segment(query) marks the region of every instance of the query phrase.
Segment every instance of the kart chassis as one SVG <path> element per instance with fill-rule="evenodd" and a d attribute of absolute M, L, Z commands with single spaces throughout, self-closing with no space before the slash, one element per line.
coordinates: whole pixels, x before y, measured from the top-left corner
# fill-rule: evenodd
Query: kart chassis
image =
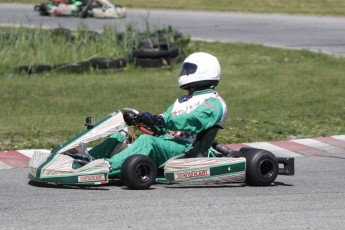
<path fill-rule="evenodd" d="M 220 127 L 215 126 L 199 134 L 192 150 L 185 153 L 183 158 L 179 159 L 172 159 L 168 161 L 161 167 L 157 167 L 153 161 L 148 157 L 138 154 L 133 155 L 126 159 L 122 166 L 121 170 L 116 178 L 121 180 L 129 189 L 146 189 L 156 182 L 198 184 L 245 183 L 249 185 L 260 186 L 267 186 L 272 184 L 278 175 L 294 175 L 294 158 L 277 157 L 270 152 L 265 150 L 246 147 L 242 148 L 238 151 L 234 151 L 222 145 L 214 143 L 214 139 Z M 117 131 L 127 130 L 127 126 L 124 120 L 122 112 L 117 110 L 107 116 L 93 125 L 92 117 L 87 117 L 85 125 L 87 129 L 65 143 L 58 146 L 49 153 L 36 152 L 30 161 L 29 166 L 29 179 L 36 181 L 59 184 L 90 185 L 108 184 L 110 163 L 103 159 L 91 160 L 87 154 L 83 156 L 87 151 L 84 143 L 106 137 Z M 79 149 L 82 154 L 71 154 L 71 150 Z M 86 162 L 79 167 L 74 166 L 81 163 Z"/>

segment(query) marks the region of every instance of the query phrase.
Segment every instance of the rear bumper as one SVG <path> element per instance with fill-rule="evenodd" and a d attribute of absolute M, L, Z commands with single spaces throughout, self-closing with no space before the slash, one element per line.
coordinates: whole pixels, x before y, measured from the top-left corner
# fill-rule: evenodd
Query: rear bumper
<path fill-rule="evenodd" d="M 279 165 L 279 169 L 278 174 L 281 175 L 287 175 L 291 176 L 295 174 L 294 159 L 295 158 L 281 157 L 277 157 L 277 158 Z"/>

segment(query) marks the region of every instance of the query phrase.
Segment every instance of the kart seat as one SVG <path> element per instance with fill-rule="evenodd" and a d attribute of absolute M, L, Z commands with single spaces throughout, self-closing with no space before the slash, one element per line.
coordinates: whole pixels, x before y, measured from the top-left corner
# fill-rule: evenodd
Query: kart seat
<path fill-rule="evenodd" d="M 193 145 L 193 148 L 185 153 L 185 157 L 188 158 L 202 157 L 207 156 L 208 152 L 208 150 L 212 145 L 215 138 L 219 129 L 223 128 L 222 127 L 218 125 L 214 125 L 214 126 L 206 130 L 205 130 L 198 134 L 196 140 Z"/>

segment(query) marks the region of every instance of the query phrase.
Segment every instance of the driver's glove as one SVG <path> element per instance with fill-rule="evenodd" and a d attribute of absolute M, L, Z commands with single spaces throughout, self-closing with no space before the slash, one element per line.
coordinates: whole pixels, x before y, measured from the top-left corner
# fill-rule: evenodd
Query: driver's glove
<path fill-rule="evenodd" d="M 125 121 L 128 126 L 132 126 L 135 125 L 135 121 L 136 117 L 131 114 L 125 113 L 123 115 Z"/>
<path fill-rule="evenodd" d="M 158 127 L 165 128 L 166 126 L 166 124 L 164 118 L 160 115 L 155 115 L 154 117 L 155 125 L 160 126 Z"/>
<path fill-rule="evenodd" d="M 137 121 L 140 122 L 144 123 L 146 125 L 156 125 L 160 127 L 166 127 L 166 124 L 163 117 L 160 115 L 154 115 L 148 112 L 143 112 L 145 113 L 139 113 L 137 117 Z"/>

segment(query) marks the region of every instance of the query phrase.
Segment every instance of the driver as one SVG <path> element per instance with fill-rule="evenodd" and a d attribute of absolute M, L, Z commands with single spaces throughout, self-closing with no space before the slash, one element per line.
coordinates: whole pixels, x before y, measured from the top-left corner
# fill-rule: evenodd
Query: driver
<path fill-rule="evenodd" d="M 91 150 L 90 153 L 94 158 L 105 158 L 111 164 L 111 169 L 110 176 L 118 174 L 125 159 L 130 156 L 136 154 L 142 154 L 148 156 L 155 162 L 158 167 L 162 166 L 168 160 L 172 158 L 182 157 L 186 151 L 192 149 L 194 141 L 199 133 L 215 125 L 223 126 L 227 115 L 227 109 L 225 101 L 219 96 L 215 89 L 220 79 L 221 72 L 221 68 L 217 58 L 207 53 L 202 52 L 198 52 L 192 54 L 186 58 L 181 67 L 180 74 L 178 78 L 178 84 L 181 89 L 187 90 L 188 94 L 180 97 L 163 113 L 158 115 L 154 115 L 148 112 L 138 114 L 136 120 L 141 122 L 148 126 L 154 125 L 158 130 L 158 136 L 153 136 L 145 134 L 139 136 L 129 147 L 122 150 L 117 148 L 127 139 L 118 132 L 115 133 L 106 140 Z M 126 114 L 124 114 L 126 122 L 129 123 L 134 121 L 126 119 Z M 113 155 L 114 152 L 119 152 Z"/>

